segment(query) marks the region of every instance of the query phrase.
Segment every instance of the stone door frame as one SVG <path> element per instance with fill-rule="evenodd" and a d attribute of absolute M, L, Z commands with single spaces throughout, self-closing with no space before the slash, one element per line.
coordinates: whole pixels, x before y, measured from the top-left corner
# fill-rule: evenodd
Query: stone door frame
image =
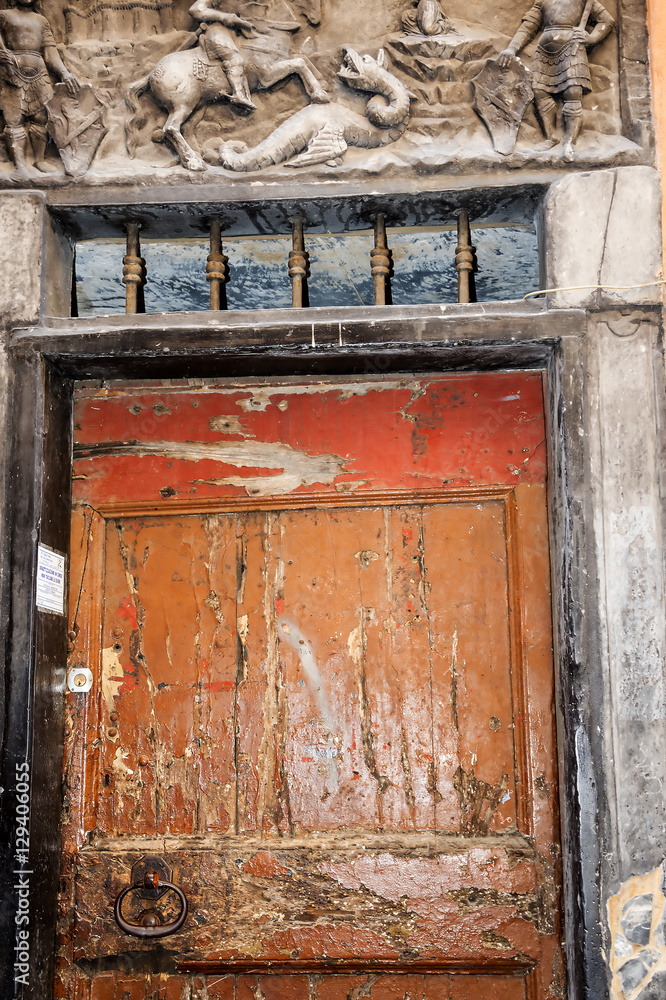
<path fill-rule="evenodd" d="M 26 1000 L 49 997 L 53 972 L 58 876 L 61 755 L 67 634 L 65 619 L 33 610 L 33 581 L 37 542 L 68 551 L 72 384 L 75 379 L 377 374 L 535 369 L 547 372 L 550 527 L 564 876 L 568 1000 L 600 1000 L 608 994 L 605 900 L 639 865 L 642 872 L 661 862 L 658 835 L 665 807 L 649 795 L 628 820 L 619 817 L 617 774 L 628 775 L 629 790 L 640 796 L 640 773 L 626 743 L 633 719 L 617 711 L 613 701 L 629 673 L 616 657 L 641 654 L 639 636 L 618 647 L 620 633 L 632 624 L 631 597 L 613 585 L 623 568 L 603 550 L 616 516 L 628 504 L 646 509 L 659 501 L 659 476 L 655 466 L 657 426 L 662 425 L 663 369 L 660 308 L 651 302 L 611 307 L 607 301 L 572 310 L 525 303 L 317 310 L 317 314 L 279 310 L 207 318 L 204 325 L 196 314 L 91 320 L 45 319 L 38 267 L 36 279 L 17 290 L 18 309 L 8 323 L 12 396 L 6 533 L 11 579 L 1 595 L 7 626 L 8 691 L 2 784 L 8 787 L 32 726 L 31 929 L 31 978 L 17 995 Z M 48 226 L 41 195 L 18 194 L 33 212 L 26 238 L 30 260 L 50 253 L 51 269 L 64 244 Z M 15 899 L 11 858 L 6 858 L 0 893 L 5 922 L 0 940 L 11 953 Z M 638 391 L 646 394 L 646 425 L 633 420 L 616 426 L 610 417 L 626 408 Z M 648 729 L 641 733 L 645 746 L 657 755 L 666 737 Z M 3 996 L 13 996 L 12 967 L 4 965 Z M 653 589 L 645 601 L 663 615 L 663 598 Z M 2 833 L 13 828 L 13 817 L 4 812 Z"/>
<path fill-rule="evenodd" d="M 50 336 L 45 330 L 16 333 L 14 340 L 17 384 L 16 407 L 22 414 L 14 443 L 16 477 L 13 493 L 32 502 L 14 507 L 14 580 L 29 580 L 34 553 L 23 541 L 37 526 L 40 541 L 62 552 L 68 549 L 70 461 L 71 389 L 74 378 L 178 377 L 176 372 L 240 377 L 250 375 L 346 374 L 538 368 L 548 372 L 549 401 L 553 575 L 553 593 L 561 597 L 555 604 L 563 810 L 563 841 L 566 846 L 565 889 L 568 939 L 580 939 L 585 919 L 578 903 L 586 894 L 581 868 L 582 847 L 575 817 L 581 782 L 593 780 L 573 757 L 570 733 L 579 709 L 571 701 L 570 685 L 561 682 L 572 671 L 570 635 L 573 609 L 569 607 L 572 583 L 562 584 L 571 575 L 568 556 L 572 527 L 566 499 L 568 491 L 560 458 L 562 444 L 573 436 L 571 424 L 578 407 L 574 399 L 564 402 L 569 424 L 558 416 L 563 406 L 561 375 L 571 378 L 577 365 L 585 314 L 566 311 L 553 316 L 536 312 L 528 320 L 531 336 L 510 344 L 519 317 L 507 314 L 469 320 L 465 345 L 456 345 L 460 316 L 426 321 L 404 320 L 382 309 L 381 332 L 360 319 L 344 324 L 341 345 L 330 340 L 337 324 L 296 322 L 272 329 L 269 344 L 253 344 L 261 317 L 220 346 L 200 345 L 193 357 L 191 332 L 164 328 L 137 340 L 137 329 L 116 330 L 106 337 L 78 334 Z M 32 839 L 40 860 L 33 862 L 32 898 L 39 900 L 39 922 L 54 928 L 59 846 L 54 820 L 60 810 L 60 759 L 57 751 L 63 727 L 62 689 L 66 654 L 66 627 L 62 618 L 31 612 L 31 588 L 15 586 L 11 627 L 14 656 L 19 661 L 33 660 L 35 666 Z M 53 963 L 46 934 L 38 953 L 32 952 L 35 974 L 24 998 L 46 996 Z M 570 979 L 580 982 L 582 967 L 580 950 L 569 949 Z M 42 478 L 33 484 L 32 470 L 42 466 Z"/>

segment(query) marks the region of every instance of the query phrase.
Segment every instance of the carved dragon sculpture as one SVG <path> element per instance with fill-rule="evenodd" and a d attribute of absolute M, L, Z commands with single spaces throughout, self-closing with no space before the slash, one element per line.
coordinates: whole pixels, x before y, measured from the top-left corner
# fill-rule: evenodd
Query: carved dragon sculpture
<path fill-rule="evenodd" d="M 400 80 L 388 71 L 385 51 L 380 49 L 377 60 L 368 55 L 361 56 L 351 48 L 343 47 L 343 63 L 338 73 L 339 78 L 355 89 L 371 92 L 374 96 L 368 101 L 365 117 L 337 102 L 324 106 L 308 106 L 295 113 L 253 149 L 238 141 L 227 141 L 219 151 L 219 164 L 232 171 L 247 171 L 258 170 L 290 160 L 288 167 L 301 167 L 324 163 L 338 165 L 348 146 L 375 148 L 392 143 L 404 133 L 409 119 L 411 99 L 415 99 Z"/>

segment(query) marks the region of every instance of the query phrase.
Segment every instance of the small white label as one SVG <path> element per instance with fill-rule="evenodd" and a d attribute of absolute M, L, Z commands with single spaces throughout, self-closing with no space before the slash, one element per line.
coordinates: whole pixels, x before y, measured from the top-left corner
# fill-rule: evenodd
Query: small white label
<path fill-rule="evenodd" d="M 36 604 L 38 608 L 60 614 L 64 614 L 65 572 L 65 556 L 39 543 L 38 548 L 37 583 L 36 588 Z"/>

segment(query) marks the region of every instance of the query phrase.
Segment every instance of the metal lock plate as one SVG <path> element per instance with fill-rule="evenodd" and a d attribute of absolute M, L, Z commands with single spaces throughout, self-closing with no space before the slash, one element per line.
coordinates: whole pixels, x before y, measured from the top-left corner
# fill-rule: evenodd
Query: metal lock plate
<path fill-rule="evenodd" d="M 73 693 L 83 694 L 88 692 L 92 688 L 93 680 L 93 675 L 91 671 L 88 667 L 77 665 L 69 670 L 67 676 L 67 686 L 69 691 Z"/>
<path fill-rule="evenodd" d="M 144 857 L 136 862 L 132 867 L 131 878 L 132 885 L 137 887 L 135 891 L 140 898 L 146 900 L 156 900 L 169 891 L 167 887 L 155 888 L 145 885 L 144 880 L 146 875 L 154 873 L 158 875 L 159 881 L 172 883 L 172 869 L 163 859 L 154 857 Z"/>

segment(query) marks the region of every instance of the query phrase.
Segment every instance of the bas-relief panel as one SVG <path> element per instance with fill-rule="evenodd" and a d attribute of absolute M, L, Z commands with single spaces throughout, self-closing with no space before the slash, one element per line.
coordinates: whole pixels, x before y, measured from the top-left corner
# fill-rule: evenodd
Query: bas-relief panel
<path fill-rule="evenodd" d="M 621 134 L 616 0 L 536 0 L 533 6 L 508 0 L 372 0 L 194 0 L 88 0 L 15 0 L 16 6 L 0 12 L 0 105 L 4 118 L 0 184 L 56 186 L 74 183 L 184 183 L 262 179 L 300 184 L 304 179 L 353 180 L 383 176 L 409 177 L 489 169 L 632 162 L 641 157 L 641 148 Z"/>

